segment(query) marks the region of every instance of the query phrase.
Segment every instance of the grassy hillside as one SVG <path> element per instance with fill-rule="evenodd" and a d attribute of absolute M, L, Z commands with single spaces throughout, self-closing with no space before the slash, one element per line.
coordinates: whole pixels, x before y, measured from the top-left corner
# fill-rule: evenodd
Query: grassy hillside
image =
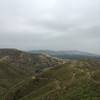
<path fill-rule="evenodd" d="M 86 60 L 74 61 L 73 60 L 66 62 L 66 63 L 53 68 L 46 70 L 43 71 L 45 72 L 35 75 L 34 75 L 22 80 L 18 83 L 13 86 L 7 90 L 3 96 L 3 99 L 0 100 L 100 100 L 100 62 L 93 60 Z"/>
<path fill-rule="evenodd" d="M 5 93 L 8 93 L 8 90 L 12 91 L 12 88 L 19 87 L 19 85 L 23 83 L 24 84 L 23 82 L 27 83 L 26 82 L 27 78 L 29 81 L 30 77 L 43 71 L 45 68 L 48 69 L 52 67 L 55 67 L 63 63 L 64 62 L 58 59 L 54 58 L 53 58 L 47 55 L 39 54 L 32 54 L 24 52 L 19 50 L 13 49 L 0 49 L 0 96 L 0 100 L 2 100 L 1 98 L 4 97 Z"/>
<path fill-rule="evenodd" d="M 42 54 L 31 54 L 17 50 L 11 49 L 4 49 L 0 50 L 0 100 L 100 100 L 100 62 L 96 60 L 69 60 L 65 61 L 52 57 L 48 55 Z"/>
<path fill-rule="evenodd" d="M 20 70 L 21 71 L 22 71 L 28 74 L 33 74 L 35 72 L 39 72 L 43 70 L 45 68 L 51 67 L 54 66 L 52 67 L 59 65 L 61 62 L 62 64 L 62 61 L 58 59 L 52 57 L 45 54 L 32 54 L 18 50 L 14 49 L 0 49 L 0 61 L 2 61 L 8 63 L 14 67 Z"/>

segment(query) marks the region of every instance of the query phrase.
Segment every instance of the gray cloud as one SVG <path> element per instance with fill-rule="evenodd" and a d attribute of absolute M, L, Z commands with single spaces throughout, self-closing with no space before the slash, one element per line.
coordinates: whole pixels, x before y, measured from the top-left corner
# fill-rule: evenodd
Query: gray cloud
<path fill-rule="evenodd" d="M 99 48 L 100 40 L 100 0 L 49 0 L 8 0 L 0 0 L 0 48 L 5 47 L 10 47 L 24 49 L 51 49 L 58 50 L 56 49 L 63 50 L 76 49 L 90 52 L 99 53 L 100 55 L 100 46 Z"/>

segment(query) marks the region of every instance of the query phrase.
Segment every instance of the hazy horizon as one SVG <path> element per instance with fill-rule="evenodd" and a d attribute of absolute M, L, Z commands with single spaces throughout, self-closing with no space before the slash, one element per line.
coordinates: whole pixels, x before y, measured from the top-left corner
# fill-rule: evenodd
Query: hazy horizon
<path fill-rule="evenodd" d="M 26 52 L 37 51 L 48 51 L 61 52 L 65 52 L 69 51 L 70 53 L 70 51 L 75 52 L 79 52 L 88 53 L 100 56 L 100 54 L 92 52 L 79 50 L 76 50 L 72 49 L 74 50 L 69 49 L 65 50 L 61 49 L 60 50 L 56 49 L 40 49 L 36 48 L 34 49 L 30 48 L 32 49 L 27 49 L 15 48 L 10 47 L 12 48 L 7 47 L 9 48 L 0 48 L 1 49 L 9 49 L 7 50 L 11 49 L 14 50 L 12 49 L 24 51 Z"/>
<path fill-rule="evenodd" d="M 99 47 L 100 41 L 100 0 L 69 0 L 20 0 L 0 0 L 0 48 L 15 48 L 23 50 L 59 50 L 57 51 L 65 50 L 63 51 L 70 50 L 76 50 L 83 51 L 91 53 L 100 54 L 100 45 Z"/>

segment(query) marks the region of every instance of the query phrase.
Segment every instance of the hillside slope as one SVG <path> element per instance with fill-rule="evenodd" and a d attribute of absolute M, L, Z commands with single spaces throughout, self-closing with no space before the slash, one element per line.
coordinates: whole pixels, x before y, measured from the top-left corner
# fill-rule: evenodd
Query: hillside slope
<path fill-rule="evenodd" d="M 59 65 L 61 63 L 62 63 L 64 62 L 59 59 L 55 58 L 54 58 L 48 55 L 44 54 L 33 54 L 25 52 L 15 49 L 0 49 L 0 60 L 1 62 L 5 62 L 13 66 L 14 67 L 15 67 L 26 73 L 27 71 L 27 75 L 29 73 L 33 73 L 35 71 L 35 67 L 36 69 L 41 68 L 40 71 L 44 68 L 53 67 Z"/>
<path fill-rule="evenodd" d="M 9 89 L 14 86 L 16 86 L 16 84 L 18 84 L 22 81 L 27 79 L 28 78 L 33 75 L 41 72 L 45 69 L 48 69 L 52 67 L 55 67 L 63 63 L 64 62 L 58 59 L 54 58 L 53 58 L 47 55 L 39 54 L 32 54 L 24 52 L 19 50 L 13 49 L 0 49 L 0 97 L 2 97 L 8 90 Z"/>
<path fill-rule="evenodd" d="M 25 80 L 16 86 L 12 88 L 4 95 L 4 99 L 7 100 L 100 100 L 100 62 L 93 60 L 81 60 L 79 61 L 73 60 L 66 62 L 66 64 L 63 64 L 57 67 L 51 68 L 53 69 L 46 70 L 42 73 L 31 77 Z"/>

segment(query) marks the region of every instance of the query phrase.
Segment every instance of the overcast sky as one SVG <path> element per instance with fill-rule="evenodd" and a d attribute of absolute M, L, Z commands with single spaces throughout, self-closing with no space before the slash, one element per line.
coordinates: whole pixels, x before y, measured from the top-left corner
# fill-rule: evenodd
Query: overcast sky
<path fill-rule="evenodd" d="M 0 48 L 16 48 L 25 50 L 36 49 L 41 49 L 60 50 L 78 50 L 91 52 L 100 54 L 100 0 L 0 0 Z"/>

